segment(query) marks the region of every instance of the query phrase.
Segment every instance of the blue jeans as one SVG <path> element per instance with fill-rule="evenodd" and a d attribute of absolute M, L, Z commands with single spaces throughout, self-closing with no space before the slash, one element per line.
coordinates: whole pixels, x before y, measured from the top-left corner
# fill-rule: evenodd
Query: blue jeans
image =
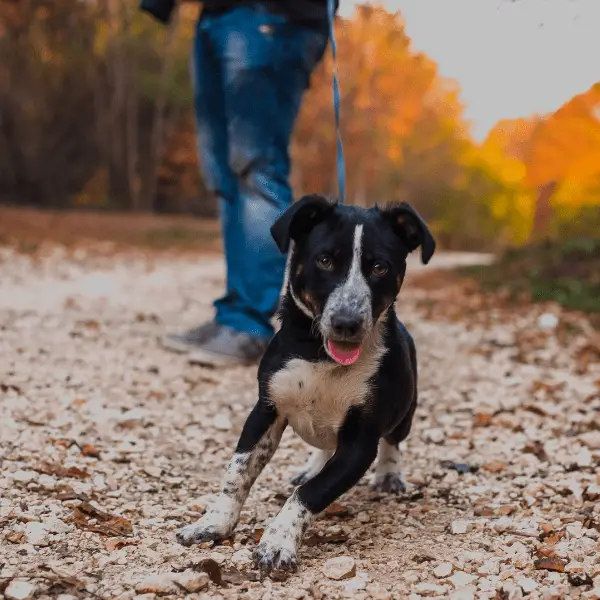
<path fill-rule="evenodd" d="M 280 253 L 270 235 L 270 228 L 280 214 L 291 204 L 289 143 L 303 94 L 308 86 L 311 73 L 321 58 L 327 44 L 326 33 L 295 25 L 255 4 L 232 9 L 221 13 L 205 13 L 198 22 L 193 51 L 193 79 L 199 156 L 206 186 L 219 200 L 227 274 L 225 295 L 215 302 L 217 322 L 259 338 L 269 338 L 273 333 L 271 319 L 277 307 L 283 281 L 286 259 Z"/>

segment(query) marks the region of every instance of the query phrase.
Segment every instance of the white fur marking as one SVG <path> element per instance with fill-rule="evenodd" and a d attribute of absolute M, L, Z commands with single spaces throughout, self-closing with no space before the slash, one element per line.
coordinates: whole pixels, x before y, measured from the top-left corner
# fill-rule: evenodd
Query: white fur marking
<path fill-rule="evenodd" d="M 298 471 L 298 475 L 301 476 L 304 481 L 308 481 L 317 475 L 323 468 L 333 455 L 333 451 L 314 449 L 309 458 L 303 467 Z"/>
<path fill-rule="evenodd" d="M 377 371 L 381 360 L 386 351 L 382 338 L 381 330 L 377 325 L 363 343 L 361 355 L 353 365 L 346 367 L 327 362 L 311 362 L 297 358 L 290 359 L 285 366 L 274 374 L 269 383 L 270 396 L 282 418 L 286 418 L 296 433 L 309 444 L 319 449 L 334 451 L 337 446 L 337 435 L 350 407 L 361 404 L 368 400 L 371 391 L 370 380 Z"/>
<path fill-rule="evenodd" d="M 384 439 L 380 439 L 378 455 L 372 482 L 375 486 L 382 483 L 388 476 L 393 475 L 400 479 L 406 489 L 407 485 L 401 470 L 401 453 L 398 446 L 390 444 Z"/>
<path fill-rule="evenodd" d="M 259 567 L 274 568 L 284 568 L 296 565 L 297 559 L 297 552 L 303 536 L 313 518 L 312 514 L 299 500 L 296 491 L 288 499 L 277 516 L 266 529 L 254 553 L 255 559 Z"/>
<path fill-rule="evenodd" d="M 227 538 L 231 534 L 239 519 L 240 512 L 254 482 L 264 467 L 272 457 L 279 443 L 284 427 L 284 422 L 280 420 L 273 424 L 252 450 L 246 453 L 236 453 L 230 461 L 222 483 L 221 491 L 216 501 L 197 522 L 182 528 L 177 534 L 178 541 L 186 546 L 204 541 Z"/>
<path fill-rule="evenodd" d="M 363 224 L 358 224 L 355 228 L 353 240 L 353 258 L 346 279 L 331 293 L 325 304 L 320 325 L 323 336 L 328 338 L 331 327 L 331 319 L 340 309 L 362 318 L 365 331 L 371 330 L 373 326 L 371 290 L 362 272 L 362 252 Z"/>
<path fill-rule="evenodd" d="M 314 319 L 314 315 L 312 311 L 299 299 L 293 289 L 293 288 L 290 282 L 289 288 L 292 298 L 297 306 L 305 315 L 311 319 Z"/>

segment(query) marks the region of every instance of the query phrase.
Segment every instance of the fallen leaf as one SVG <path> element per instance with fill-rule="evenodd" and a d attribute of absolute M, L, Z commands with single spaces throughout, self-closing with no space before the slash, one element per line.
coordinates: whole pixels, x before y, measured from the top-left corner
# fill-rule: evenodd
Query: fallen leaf
<path fill-rule="evenodd" d="M 535 442 L 526 443 L 523 449 L 523 453 L 533 454 L 539 460 L 543 462 L 548 462 L 549 458 L 545 450 L 543 443 L 537 441 L 533 441 Z"/>
<path fill-rule="evenodd" d="M 96 508 L 88 502 L 83 502 L 73 508 L 74 520 L 74 524 L 80 529 L 95 532 L 107 536 L 131 536 L 133 533 L 133 528 L 131 522 L 123 517 L 112 515 Z"/>
<path fill-rule="evenodd" d="M 24 533 L 20 531 L 12 531 L 14 532 L 10 532 L 5 535 L 5 539 L 9 542 L 15 544 L 20 544 L 25 542 L 26 541 L 26 537 Z"/>
<path fill-rule="evenodd" d="M 83 456 L 95 458 L 99 459 L 100 457 L 100 452 L 93 445 L 89 444 L 84 444 L 81 448 L 81 452 Z"/>
<path fill-rule="evenodd" d="M 556 558 L 556 551 L 554 546 L 549 545 L 545 545 L 537 548 L 535 553 L 541 558 Z"/>
<path fill-rule="evenodd" d="M 582 574 L 568 573 L 567 576 L 568 582 L 572 585 L 576 587 L 585 586 L 592 586 L 594 582 L 590 576 L 586 573 Z"/>
<path fill-rule="evenodd" d="M 569 562 L 566 560 L 554 557 L 543 557 L 545 558 L 535 559 L 534 564 L 535 569 L 540 570 L 545 570 L 559 572 L 564 572 L 566 564 Z"/>
<path fill-rule="evenodd" d="M 253 534 L 254 540 L 256 543 L 260 542 L 261 539 L 264 532 L 264 529 L 262 528 L 255 528 Z"/>
<path fill-rule="evenodd" d="M 493 417 L 492 415 L 484 413 L 475 413 L 474 418 L 473 427 L 487 427 L 491 425 Z"/>
<path fill-rule="evenodd" d="M 90 475 L 86 470 L 75 467 L 65 467 L 61 464 L 48 461 L 43 461 L 37 466 L 32 468 L 36 471 L 47 475 L 51 475 L 59 477 L 68 477 L 80 479 L 87 479 Z"/>
<path fill-rule="evenodd" d="M 334 533 L 325 533 L 327 534 L 314 533 L 307 536 L 304 540 L 304 544 L 311 547 L 326 543 L 333 544 L 338 544 L 345 543 L 348 539 L 348 535 L 343 532 L 336 532 Z"/>
<path fill-rule="evenodd" d="M 506 463 L 496 460 L 482 465 L 482 469 L 490 473 L 499 473 L 503 472 L 506 468 Z"/>
<path fill-rule="evenodd" d="M 325 509 L 324 514 L 328 517 L 336 517 L 343 518 L 348 517 L 350 513 L 348 509 L 339 503 L 338 502 L 334 502 Z"/>
<path fill-rule="evenodd" d="M 553 530 L 541 534 L 539 537 L 540 541 L 543 541 L 548 544 L 555 544 L 565 537 L 565 530 Z"/>
<path fill-rule="evenodd" d="M 240 585 L 245 582 L 252 581 L 257 581 L 258 577 L 255 572 L 241 571 L 235 568 L 231 568 L 222 573 L 222 578 L 223 582 L 233 585 Z"/>
<path fill-rule="evenodd" d="M 125 539 L 110 539 L 105 541 L 105 546 L 108 551 L 112 551 L 119 550 L 126 546 L 134 546 L 139 544 L 139 540 Z"/>
<path fill-rule="evenodd" d="M 223 583 L 223 574 L 220 566 L 215 560 L 211 559 L 204 559 L 197 563 L 193 564 L 191 568 L 195 571 L 201 571 L 207 573 L 211 581 L 215 584 L 221 586 Z"/>

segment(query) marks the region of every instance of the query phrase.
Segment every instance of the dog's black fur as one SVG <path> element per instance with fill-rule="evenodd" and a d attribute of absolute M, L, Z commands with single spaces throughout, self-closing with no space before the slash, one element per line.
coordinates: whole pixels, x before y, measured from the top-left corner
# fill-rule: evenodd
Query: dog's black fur
<path fill-rule="evenodd" d="M 241 508 L 256 477 L 273 455 L 285 427 L 289 424 L 304 440 L 320 450 L 307 467 L 294 481 L 299 484 L 256 548 L 254 557 L 261 569 L 295 568 L 300 540 L 313 517 L 359 481 L 379 455 L 374 484 L 380 490 L 395 493 L 405 490 L 400 470 L 398 444 L 408 436 L 417 402 L 417 361 L 414 341 L 395 313 L 395 301 L 404 279 L 408 254 L 420 247 L 422 261 L 427 264 L 435 250 L 435 242 L 425 223 L 412 207 L 403 203 L 384 208 L 365 209 L 339 205 L 320 196 L 307 196 L 293 204 L 270 229 L 281 251 L 287 252 L 291 242 L 295 243 L 288 262 L 287 282 L 280 312 L 281 328 L 266 351 L 259 368 L 259 398 L 245 425 L 224 482 L 220 502 L 197 523 L 181 530 L 177 538 L 186 545 L 229 535 L 237 522 Z"/>

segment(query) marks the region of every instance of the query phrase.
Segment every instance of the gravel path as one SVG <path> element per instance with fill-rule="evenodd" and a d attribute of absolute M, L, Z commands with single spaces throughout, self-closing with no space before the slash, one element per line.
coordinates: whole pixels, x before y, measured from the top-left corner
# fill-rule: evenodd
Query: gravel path
<path fill-rule="evenodd" d="M 399 499 L 372 494 L 366 479 L 314 524 L 301 551 L 299 572 L 290 577 L 260 580 L 250 566 L 250 553 L 266 521 L 274 515 L 292 489 L 288 480 L 307 455 L 307 447 L 290 430 L 252 492 L 233 541 L 185 549 L 173 541 L 176 528 L 197 518 L 218 491 L 219 480 L 256 393 L 255 368 L 218 372 L 188 367 L 182 357 L 163 352 L 154 341 L 165 329 L 191 326 L 210 315 L 210 302 L 222 285 L 222 265 L 215 259 L 148 257 L 131 254 L 113 257 L 69 256 L 59 250 L 40 261 L 1 250 L 0 259 L 0 598 L 151 598 L 160 597 L 269 599 L 390 598 L 519 599 L 600 598 L 600 396 L 600 345 L 584 319 L 539 305 L 505 309 L 474 295 L 460 298 L 451 287 L 411 284 L 410 276 L 397 307 L 416 339 L 420 362 L 420 407 L 405 452 L 406 474 L 414 489 Z M 469 256 L 439 255 L 440 267 L 470 260 Z"/>

